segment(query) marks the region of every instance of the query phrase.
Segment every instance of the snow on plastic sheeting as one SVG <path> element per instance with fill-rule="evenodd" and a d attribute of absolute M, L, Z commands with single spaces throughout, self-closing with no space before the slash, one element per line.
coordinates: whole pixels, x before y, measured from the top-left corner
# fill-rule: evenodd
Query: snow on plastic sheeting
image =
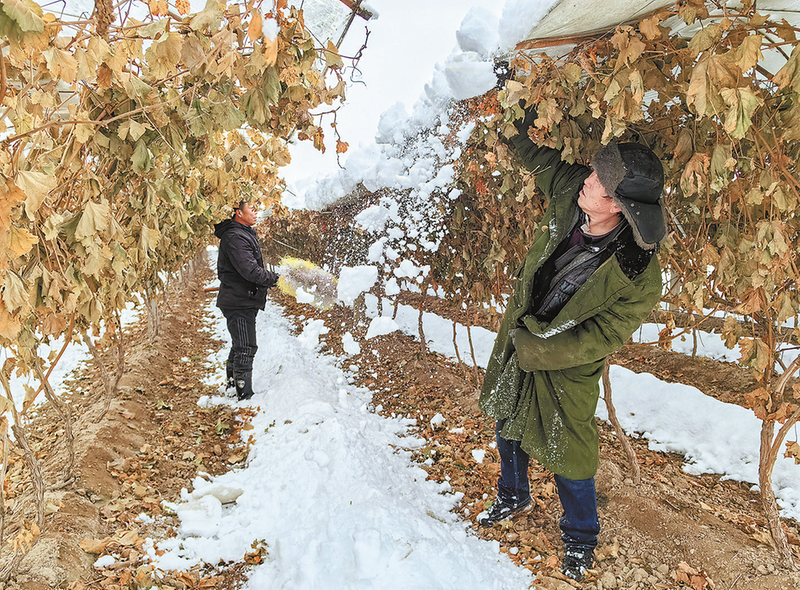
<path fill-rule="evenodd" d="M 507 0 L 504 5 L 498 28 L 499 36 L 499 47 L 502 52 L 511 52 L 518 43 L 528 38 L 529 34 L 534 28 L 560 0 Z M 579 7 L 575 7 L 575 11 L 579 12 Z"/>
<path fill-rule="evenodd" d="M 485 8 L 478 6 L 473 6 L 462 21 L 460 26 L 456 33 L 456 38 L 460 49 L 464 52 L 474 52 L 484 58 L 489 58 L 496 50 L 499 38 L 498 28 L 499 24 L 498 16 Z"/>

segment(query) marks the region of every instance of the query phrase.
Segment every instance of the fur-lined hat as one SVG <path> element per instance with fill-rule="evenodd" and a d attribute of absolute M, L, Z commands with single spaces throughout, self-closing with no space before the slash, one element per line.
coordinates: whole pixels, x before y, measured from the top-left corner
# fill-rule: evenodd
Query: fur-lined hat
<path fill-rule="evenodd" d="M 622 211 L 632 228 L 637 242 L 643 249 L 654 249 L 666 236 L 666 218 L 662 198 L 664 180 L 663 167 L 655 153 L 647 147 L 637 143 L 611 143 L 598 150 L 591 163 L 601 183 L 608 194 Z"/>

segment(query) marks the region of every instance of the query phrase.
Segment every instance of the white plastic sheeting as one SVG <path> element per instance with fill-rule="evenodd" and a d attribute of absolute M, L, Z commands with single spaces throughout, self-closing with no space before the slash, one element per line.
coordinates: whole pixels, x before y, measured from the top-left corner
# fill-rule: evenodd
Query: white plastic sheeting
<path fill-rule="evenodd" d="M 580 34 L 612 30 L 620 24 L 633 20 L 660 8 L 674 4 L 674 0 L 563 0 L 557 3 L 530 33 L 528 39 L 541 39 L 579 35 Z"/>
<path fill-rule="evenodd" d="M 527 35 L 526 40 L 552 40 L 552 44 L 538 50 L 555 57 L 566 55 L 575 45 L 557 43 L 557 39 L 612 31 L 619 25 L 635 22 L 659 9 L 675 5 L 674 0 L 562 0 L 553 6 L 546 16 Z M 777 22 L 785 21 L 791 26 L 800 27 L 800 0 L 759 0 L 757 7 L 760 14 L 769 16 L 770 20 Z M 669 27 L 673 33 L 691 39 L 701 26 L 700 21 L 687 26 L 680 17 L 674 16 L 664 22 L 664 26 Z M 762 50 L 765 59 L 760 65 L 769 71 L 775 72 L 786 62 L 786 57 L 791 51 Z M 709 10 L 710 19 L 705 19 L 702 24 L 706 26 L 711 19 L 721 20 L 725 15 L 721 9 Z M 731 8 L 743 6 L 739 0 L 727 0 L 726 6 Z"/>

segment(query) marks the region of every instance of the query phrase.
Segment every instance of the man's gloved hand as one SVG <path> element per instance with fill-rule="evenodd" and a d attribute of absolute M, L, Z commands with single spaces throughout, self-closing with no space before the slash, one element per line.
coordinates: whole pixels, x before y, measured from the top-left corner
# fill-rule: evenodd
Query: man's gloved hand
<path fill-rule="evenodd" d="M 269 280 L 265 286 L 267 290 L 272 288 L 276 286 L 278 282 L 279 278 L 278 274 L 274 272 L 268 271 L 269 276 Z"/>
<path fill-rule="evenodd" d="M 504 59 L 494 60 L 493 70 L 497 78 L 497 82 L 495 88 L 501 91 L 505 86 L 506 81 L 514 77 L 514 72 L 507 60 Z"/>

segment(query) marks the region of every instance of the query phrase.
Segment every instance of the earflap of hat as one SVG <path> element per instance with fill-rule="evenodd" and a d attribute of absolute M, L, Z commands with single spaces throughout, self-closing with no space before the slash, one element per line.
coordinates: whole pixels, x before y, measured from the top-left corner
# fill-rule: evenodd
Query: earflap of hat
<path fill-rule="evenodd" d="M 621 198 L 644 203 L 654 204 L 661 198 L 664 185 L 664 179 L 663 166 L 654 152 L 646 146 L 636 143 L 623 143 L 618 146 L 619 151 L 626 170 L 626 175 L 620 182 L 615 191 Z"/>
<path fill-rule="evenodd" d="M 600 182 L 605 189 L 608 195 L 613 195 L 626 174 L 626 169 L 617 143 L 613 142 L 598 149 L 591 162 L 591 166 L 596 173 Z"/>
<path fill-rule="evenodd" d="M 632 228 L 636 243 L 642 248 L 648 250 L 656 248 L 666 236 L 666 211 L 661 200 L 655 203 L 642 203 L 622 198 L 616 194 L 611 197 L 615 204 L 621 209 L 624 216 Z"/>

